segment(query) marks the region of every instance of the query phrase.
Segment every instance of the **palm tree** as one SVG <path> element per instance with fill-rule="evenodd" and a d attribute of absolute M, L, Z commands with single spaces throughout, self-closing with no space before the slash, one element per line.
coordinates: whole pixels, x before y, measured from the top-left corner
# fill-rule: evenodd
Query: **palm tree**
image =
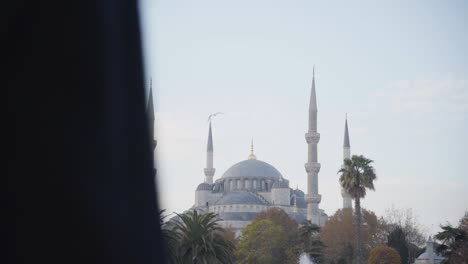
<path fill-rule="evenodd" d="M 174 230 L 177 234 L 178 238 L 178 255 L 180 263 L 195 263 L 199 264 L 218 263 L 233 263 L 233 258 L 234 246 L 231 241 L 227 240 L 223 235 L 225 231 L 218 223 L 217 215 L 212 213 L 200 214 L 195 210 L 182 214 L 178 215 L 179 219 L 174 221 Z"/>
<path fill-rule="evenodd" d="M 366 196 L 366 189 L 374 190 L 374 185 L 373 183 L 376 178 L 375 169 L 370 165 L 373 161 L 361 155 L 353 155 L 351 159 L 344 159 L 344 166 L 339 171 L 340 175 L 340 183 L 344 190 L 348 192 L 355 201 L 355 210 L 357 229 L 357 263 L 361 264 L 362 238 L 361 229 L 362 229 L 360 200 Z"/>
<path fill-rule="evenodd" d="M 168 263 L 175 264 L 178 262 L 177 259 L 177 251 L 178 235 L 177 233 L 173 231 L 172 222 L 172 221 L 165 222 L 166 217 L 169 216 L 164 214 L 165 210 L 159 210 L 159 221 L 161 228 L 162 239 L 163 239 L 165 247 L 165 253 Z"/>
<path fill-rule="evenodd" d="M 321 263 L 322 261 L 324 244 L 322 242 L 318 237 L 319 231 L 320 231 L 320 227 L 314 224 L 309 220 L 305 220 L 299 228 L 299 233 L 302 244 L 303 250 L 309 257 L 311 259 L 316 263 Z"/>

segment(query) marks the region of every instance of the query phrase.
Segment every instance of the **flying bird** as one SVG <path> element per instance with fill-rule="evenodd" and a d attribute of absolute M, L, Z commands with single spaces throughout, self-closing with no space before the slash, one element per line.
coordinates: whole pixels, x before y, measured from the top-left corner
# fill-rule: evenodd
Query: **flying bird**
<path fill-rule="evenodd" d="M 225 114 L 221 112 L 216 112 L 218 113 L 210 114 L 207 121 L 208 122 L 210 122 L 212 118 L 213 117 L 214 117 L 220 114 Z"/>

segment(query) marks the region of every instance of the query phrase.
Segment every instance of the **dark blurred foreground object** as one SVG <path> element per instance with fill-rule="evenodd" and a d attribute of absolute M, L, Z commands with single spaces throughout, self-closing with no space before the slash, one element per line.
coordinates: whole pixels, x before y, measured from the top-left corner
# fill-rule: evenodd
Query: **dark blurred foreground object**
<path fill-rule="evenodd" d="M 2 79 L 2 91 L 6 91 L 6 117 L 2 125 L 7 134 L 3 138 L 7 145 L 4 149 L 8 174 L 2 173 L 2 178 L 8 180 L 1 184 L 6 205 L 2 206 L 2 218 L 7 221 L 2 227 L 1 235 L 6 246 L 2 247 L 1 263 L 163 263 L 163 252 L 157 215 L 158 211 L 153 174 L 152 148 L 145 108 L 141 44 L 136 1 L 113 0 L 109 1 L 16 1 L 2 10 L 2 32 L 3 46 L 2 63 L 7 70 Z"/>

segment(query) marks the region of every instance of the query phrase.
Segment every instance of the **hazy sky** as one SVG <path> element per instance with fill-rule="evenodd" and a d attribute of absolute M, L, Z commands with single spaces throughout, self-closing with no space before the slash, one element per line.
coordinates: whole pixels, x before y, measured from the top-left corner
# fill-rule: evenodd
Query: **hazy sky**
<path fill-rule="evenodd" d="M 468 174 L 464 166 L 468 161 L 468 1 L 462 1 L 284 1 L 261 0 L 211 1 L 141 0 L 141 7 L 147 77 L 152 76 L 155 94 L 157 153 L 159 188 L 162 206 L 170 212 L 181 212 L 193 205 L 196 186 L 204 180 L 205 156 L 209 114 L 220 111 L 227 114 L 215 118 L 213 125 L 216 180 L 234 163 L 247 158 L 253 136 L 257 158 L 275 166 L 290 182 L 290 186 L 306 190 L 306 173 L 304 167 L 307 157 L 307 147 L 304 137 L 307 127 L 308 105 L 313 65 L 315 65 L 318 106 L 319 160 L 322 166 L 319 176 L 319 192 L 322 196 L 321 207 L 331 216 L 342 204 L 337 172 L 341 163 L 345 112 L 348 112 L 352 154 L 362 154 L 374 160 L 378 177 L 375 192 L 370 192 L 361 205 L 380 214 L 393 205 L 398 208 L 412 208 L 429 232 L 436 232 L 439 224 L 447 221 L 456 224 L 468 207 Z"/>

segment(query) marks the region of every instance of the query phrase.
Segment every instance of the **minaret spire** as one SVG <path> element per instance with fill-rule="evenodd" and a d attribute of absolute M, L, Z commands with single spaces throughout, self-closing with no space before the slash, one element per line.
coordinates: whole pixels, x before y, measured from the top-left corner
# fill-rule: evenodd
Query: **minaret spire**
<path fill-rule="evenodd" d="M 157 144 L 156 138 L 155 140 L 154 136 L 154 131 L 155 119 L 154 106 L 152 90 L 152 77 L 150 80 L 149 96 L 148 97 L 147 111 L 146 113 L 148 120 L 149 132 L 153 153 L 155 149 Z M 155 177 L 157 173 L 157 171 L 154 167 L 153 171 Z"/>
<path fill-rule="evenodd" d="M 212 133 L 212 129 L 211 122 L 210 120 L 209 127 L 209 131 L 207 145 L 207 152 L 213 152 L 213 148 Z"/>
<path fill-rule="evenodd" d="M 147 110 L 147 114 L 150 132 L 150 135 L 152 139 L 152 144 L 153 152 L 155 148 L 157 143 L 155 139 L 154 138 L 154 126 L 155 120 L 154 107 L 152 89 L 152 79 L 150 79 L 150 86 L 148 99 Z"/>
<path fill-rule="evenodd" d="M 317 111 L 316 93 L 315 84 L 315 71 L 313 67 L 313 72 L 312 85 L 310 98 L 309 107 L 309 111 Z"/>
<path fill-rule="evenodd" d="M 207 147 L 206 168 L 204 169 L 205 177 L 205 182 L 211 184 L 213 184 L 213 177 L 215 173 L 215 168 L 213 168 L 213 160 L 214 152 L 212 136 L 212 132 L 211 119 L 209 123 L 209 128 L 207 146 Z"/>
<path fill-rule="evenodd" d="M 344 138 L 343 148 L 350 148 L 350 144 L 348 128 L 347 115 L 346 113 L 345 125 Z M 348 159 L 351 157 L 344 157 L 344 159 Z"/>
<path fill-rule="evenodd" d="M 348 128 L 347 116 L 346 112 L 345 125 L 344 137 L 343 150 L 343 160 L 350 159 L 350 144 Z M 341 192 L 343 200 L 343 208 L 352 208 L 352 201 L 351 197 L 348 192 L 347 192 L 342 188 Z"/>
<path fill-rule="evenodd" d="M 249 160 L 255 160 L 257 159 L 255 153 L 254 155 L 254 150 L 253 139 L 252 137 L 251 144 L 251 152 L 249 156 L 248 157 Z"/>
<path fill-rule="evenodd" d="M 306 141 L 308 145 L 308 159 L 305 167 L 307 174 L 307 193 L 306 197 L 307 207 L 307 219 L 311 221 L 311 222 L 320 226 L 320 225 L 324 223 L 320 223 L 321 210 L 319 208 L 319 204 L 321 200 L 321 196 L 318 192 L 318 174 L 320 170 L 320 163 L 318 163 L 318 157 L 317 146 L 320 139 L 320 135 L 317 131 L 317 104 L 316 100 L 315 77 L 315 66 L 313 69 L 313 74 L 311 92 L 309 104 L 309 108 L 308 131 L 305 135 Z"/>

